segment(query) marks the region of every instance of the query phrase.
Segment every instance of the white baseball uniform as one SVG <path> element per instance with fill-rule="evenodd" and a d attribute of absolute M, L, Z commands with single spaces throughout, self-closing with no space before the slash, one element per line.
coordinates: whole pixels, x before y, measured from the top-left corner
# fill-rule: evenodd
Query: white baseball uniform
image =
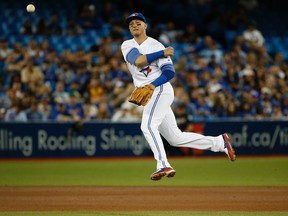
<path fill-rule="evenodd" d="M 141 129 L 154 154 L 154 157 L 157 162 L 157 169 L 168 167 L 171 167 L 168 161 L 162 140 L 160 134 L 168 141 L 170 145 L 178 147 L 186 147 L 205 150 L 210 150 L 216 152 L 220 151 L 224 153 L 224 141 L 221 135 L 215 137 L 209 136 L 205 136 L 200 134 L 189 132 L 183 132 L 178 128 L 174 114 L 171 108 L 174 98 L 174 93 L 172 85 L 168 82 L 155 88 L 154 92 L 150 100 L 144 108 L 142 118 Z M 162 72 L 160 69 L 164 64 L 173 64 L 170 57 L 162 58 L 155 61 L 143 68 L 139 68 L 127 61 L 127 55 L 132 48 L 137 48 L 141 54 L 145 55 L 165 49 L 165 47 L 158 41 L 150 37 L 149 37 L 140 45 L 133 39 L 124 41 L 121 47 L 122 53 L 129 70 L 132 75 L 134 84 L 136 87 L 140 87 L 149 84 L 159 77 Z"/>

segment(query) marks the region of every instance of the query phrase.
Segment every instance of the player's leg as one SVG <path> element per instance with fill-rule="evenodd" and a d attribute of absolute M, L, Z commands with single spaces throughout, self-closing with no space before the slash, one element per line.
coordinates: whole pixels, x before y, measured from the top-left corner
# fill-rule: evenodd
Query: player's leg
<path fill-rule="evenodd" d="M 163 91 L 164 90 L 163 86 L 158 87 L 160 88 L 156 88 L 154 93 L 147 105 L 144 107 L 141 125 L 141 129 L 154 155 L 154 157 L 157 162 L 157 169 L 159 169 L 167 167 L 171 167 L 167 159 L 166 153 L 164 147 L 160 134 L 158 130 L 159 126 L 162 122 L 168 110 L 167 109 L 171 104 L 173 100 L 168 94 L 164 94 Z"/>
<path fill-rule="evenodd" d="M 176 120 L 173 112 L 171 108 L 169 108 L 169 110 L 162 122 L 159 128 L 160 133 L 161 133 L 166 140 L 173 146 L 180 147 L 186 147 L 204 150 L 210 150 L 214 152 L 225 152 L 225 142 L 224 137 L 223 135 L 215 136 L 206 136 L 199 134 L 191 132 L 183 132 L 178 128 Z M 230 146 L 230 142 L 229 140 L 229 144 Z M 229 155 L 228 155 L 230 159 L 231 159 Z"/>

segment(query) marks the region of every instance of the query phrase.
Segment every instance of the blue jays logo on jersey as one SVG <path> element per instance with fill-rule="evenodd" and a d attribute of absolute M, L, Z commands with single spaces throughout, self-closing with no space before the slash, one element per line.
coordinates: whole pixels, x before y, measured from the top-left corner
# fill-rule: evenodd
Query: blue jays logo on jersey
<path fill-rule="evenodd" d="M 152 70 L 149 66 L 146 67 L 140 70 L 141 74 L 142 73 L 147 77 Z"/>

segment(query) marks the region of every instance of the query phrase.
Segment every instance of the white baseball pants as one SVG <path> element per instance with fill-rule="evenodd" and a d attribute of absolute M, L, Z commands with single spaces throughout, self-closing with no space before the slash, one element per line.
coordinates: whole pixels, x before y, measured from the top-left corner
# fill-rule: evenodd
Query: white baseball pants
<path fill-rule="evenodd" d="M 214 152 L 224 151 L 224 141 L 221 135 L 215 137 L 211 136 L 205 136 L 200 134 L 189 132 L 183 132 L 178 128 L 174 114 L 170 106 L 174 99 L 174 92 L 173 88 L 169 82 L 156 88 L 150 100 L 144 108 L 143 113 L 141 125 L 141 129 L 154 154 L 154 158 L 156 159 L 157 163 L 157 169 L 167 167 L 171 167 L 168 161 L 162 140 L 160 134 L 168 141 L 170 145 L 178 147 L 186 147 L 204 150 L 210 150 Z"/>

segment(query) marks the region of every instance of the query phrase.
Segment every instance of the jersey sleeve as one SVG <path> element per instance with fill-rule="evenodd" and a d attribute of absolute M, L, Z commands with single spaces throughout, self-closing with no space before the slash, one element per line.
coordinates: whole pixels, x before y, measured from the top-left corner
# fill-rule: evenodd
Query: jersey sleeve
<path fill-rule="evenodd" d="M 127 60 L 127 56 L 130 51 L 134 48 L 135 48 L 132 43 L 128 42 L 130 41 L 126 41 L 122 43 L 121 48 L 122 54 L 125 61 L 125 62 L 129 62 Z"/>

